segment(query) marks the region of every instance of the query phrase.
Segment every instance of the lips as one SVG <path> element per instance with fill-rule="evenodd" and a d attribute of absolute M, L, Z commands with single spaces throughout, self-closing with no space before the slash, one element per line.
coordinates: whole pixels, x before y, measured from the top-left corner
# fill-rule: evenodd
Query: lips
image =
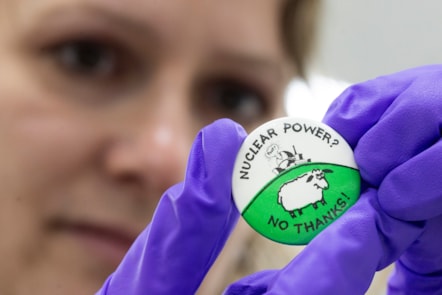
<path fill-rule="evenodd" d="M 85 252 L 85 259 L 95 259 L 114 268 L 119 264 L 135 239 L 137 235 L 129 230 L 123 229 L 120 225 L 120 227 L 109 224 L 111 223 L 76 221 L 71 221 L 60 219 L 56 219 L 51 222 L 50 226 L 52 231 L 67 237 L 80 247 L 82 252 Z"/>

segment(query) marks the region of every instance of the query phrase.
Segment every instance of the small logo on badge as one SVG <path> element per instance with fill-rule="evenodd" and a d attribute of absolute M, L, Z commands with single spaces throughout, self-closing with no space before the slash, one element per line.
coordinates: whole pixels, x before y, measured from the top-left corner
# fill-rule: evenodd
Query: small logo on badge
<path fill-rule="evenodd" d="M 350 147 L 341 136 L 327 125 L 309 120 L 293 118 L 281 118 L 267 123 L 253 131 L 245 140 L 238 154 L 234 169 L 232 188 L 234 200 L 244 219 L 257 231 L 268 238 L 281 243 L 305 245 L 321 231 L 344 213 L 359 198 L 360 176 Z"/>
<path fill-rule="evenodd" d="M 293 144 L 293 151 L 281 150 L 277 144 L 271 144 L 266 151 L 266 156 L 271 160 L 275 161 L 275 167 L 273 171 L 276 174 L 278 174 L 290 168 L 290 167 L 311 161 L 310 159 L 304 160 L 303 158 L 303 154 L 298 154 Z"/>

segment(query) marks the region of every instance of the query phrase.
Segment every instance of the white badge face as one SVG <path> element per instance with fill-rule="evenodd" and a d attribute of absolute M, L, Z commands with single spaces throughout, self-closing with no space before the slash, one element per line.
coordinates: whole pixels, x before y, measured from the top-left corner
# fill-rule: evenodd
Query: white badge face
<path fill-rule="evenodd" d="M 353 155 L 353 151 L 341 135 L 325 124 L 307 119 L 286 117 L 270 121 L 254 130 L 245 140 L 237 156 L 233 172 L 232 189 L 234 200 L 243 217 L 257 232 L 270 239 L 280 243 L 300 245 L 306 244 L 328 225 L 339 217 L 358 199 L 360 191 L 360 176 Z"/>

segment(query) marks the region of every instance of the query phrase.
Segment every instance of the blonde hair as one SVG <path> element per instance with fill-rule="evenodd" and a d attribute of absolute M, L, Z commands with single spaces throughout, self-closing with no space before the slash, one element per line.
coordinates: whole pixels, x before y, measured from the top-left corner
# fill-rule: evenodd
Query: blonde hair
<path fill-rule="evenodd" d="M 297 69 L 298 75 L 305 78 L 306 66 L 314 47 L 317 33 L 317 27 L 321 3 L 321 0 L 284 0 L 281 11 L 280 23 L 281 29 L 281 36 L 284 48 L 285 48 L 288 55 L 292 60 Z"/>

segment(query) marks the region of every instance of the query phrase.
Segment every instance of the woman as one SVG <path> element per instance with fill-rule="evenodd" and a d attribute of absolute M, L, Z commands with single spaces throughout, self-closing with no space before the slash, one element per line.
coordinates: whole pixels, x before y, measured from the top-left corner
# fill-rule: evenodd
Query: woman
<path fill-rule="evenodd" d="M 93 294 L 118 264 L 137 235 L 149 222 L 158 200 L 165 189 L 182 179 L 188 151 L 196 133 L 200 128 L 218 118 L 230 117 L 249 129 L 283 113 L 283 93 L 288 82 L 292 77 L 303 74 L 312 36 L 317 1 L 268 1 L 242 0 L 216 1 L 169 1 L 135 0 L 126 1 L 76 0 L 8 1 L 0 1 L 0 134 L 2 202 L 0 208 L 2 240 L 0 250 L 3 254 L 0 266 L 0 294 Z M 220 284 L 201 292 L 207 294 L 215 293 L 235 277 L 270 266 L 237 256 L 237 249 L 233 246 L 211 275 Z M 256 235 L 241 224 L 238 233 L 231 243 L 240 243 L 242 248 L 255 244 Z M 281 255 L 280 266 L 293 257 L 290 249 L 290 256 Z M 239 274 L 232 277 L 232 269 Z"/>

